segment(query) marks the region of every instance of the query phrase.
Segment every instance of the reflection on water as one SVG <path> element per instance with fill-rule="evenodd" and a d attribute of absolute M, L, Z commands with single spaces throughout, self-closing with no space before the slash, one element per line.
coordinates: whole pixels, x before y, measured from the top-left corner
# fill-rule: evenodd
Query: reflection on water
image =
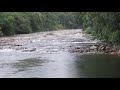
<path fill-rule="evenodd" d="M 47 55 L 47 59 L 37 58 L 21 60 L 18 62 L 10 65 L 12 66 L 11 69 L 17 69 L 13 75 L 10 76 L 13 77 L 22 77 L 29 78 L 33 77 L 40 78 L 119 78 L 120 76 L 120 70 L 119 72 L 120 66 L 120 57 L 107 55 L 100 55 L 96 54 L 90 55 L 80 55 L 76 56 L 72 54 L 68 53 L 60 52 L 62 53 L 57 54 Z"/>
<path fill-rule="evenodd" d="M 33 67 L 42 66 L 45 62 L 46 64 L 47 60 L 43 60 L 39 58 L 33 58 L 29 59 L 21 60 L 19 62 L 11 64 L 13 69 L 14 68 L 18 69 L 17 73 L 18 72 L 23 71 L 26 71 L 32 68 Z"/>
<path fill-rule="evenodd" d="M 66 52 L 62 52 L 58 54 L 50 54 L 46 55 L 46 54 L 39 58 L 33 58 L 22 60 L 17 61 L 19 62 L 11 63 L 5 63 L 0 65 L 0 77 L 21 78 L 30 78 L 34 77 L 39 78 L 119 78 L 120 76 L 120 57 L 115 56 L 98 54 L 86 55 L 79 55 L 71 54 Z"/>
<path fill-rule="evenodd" d="M 76 74 L 77 76 L 76 71 L 74 65 L 74 56 L 69 53 L 65 52 L 59 52 L 59 54 L 51 54 L 45 55 L 46 59 L 41 58 L 27 59 L 21 61 L 21 60 L 18 62 L 10 65 L 13 67 L 11 69 L 15 68 L 16 69 L 17 69 L 13 75 L 10 76 L 13 77 L 18 77 L 23 78 L 21 77 L 29 78 L 33 77 L 42 78 L 66 78 L 77 77 Z"/>
<path fill-rule="evenodd" d="M 119 72 L 120 68 L 120 57 L 107 55 L 85 55 L 77 57 L 76 66 L 77 72 L 80 72 L 78 73 L 80 77 L 81 73 L 83 75 L 81 76 L 88 78 L 86 77 L 91 78 L 120 78 L 120 70 Z"/>

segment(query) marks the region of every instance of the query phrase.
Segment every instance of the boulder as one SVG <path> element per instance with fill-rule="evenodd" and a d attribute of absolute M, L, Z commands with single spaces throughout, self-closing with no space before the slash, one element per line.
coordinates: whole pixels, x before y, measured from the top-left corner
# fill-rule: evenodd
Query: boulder
<path fill-rule="evenodd" d="M 114 55 L 114 52 L 109 53 L 113 55 Z"/>
<path fill-rule="evenodd" d="M 74 48 L 77 49 L 77 50 L 82 48 L 79 47 Z"/>
<path fill-rule="evenodd" d="M 92 50 L 96 50 L 97 48 L 97 46 L 94 46 L 94 45 L 89 48 Z"/>
<path fill-rule="evenodd" d="M 21 45 L 13 45 L 16 46 L 23 46 Z"/>
<path fill-rule="evenodd" d="M 114 55 L 118 54 L 116 52 L 111 52 L 110 54 Z"/>
<path fill-rule="evenodd" d="M 36 51 L 36 48 L 32 48 L 34 49 L 26 49 L 21 52 L 31 52 Z"/>
<path fill-rule="evenodd" d="M 84 51 L 86 52 L 90 52 L 90 49 L 89 48 Z"/>
<path fill-rule="evenodd" d="M 117 54 L 120 55 L 120 50 L 118 50 Z"/>
<path fill-rule="evenodd" d="M 106 49 L 105 46 L 101 46 L 101 50 L 105 50 Z"/>
<path fill-rule="evenodd" d="M 106 50 L 110 50 L 112 48 L 110 46 L 106 46 Z"/>
<path fill-rule="evenodd" d="M 80 52 L 82 50 L 76 49 L 74 49 L 73 52 Z"/>
<path fill-rule="evenodd" d="M 105 53 L 109 53 L 111 51 L 111 47 L 110 46 L 106 46 L 105 49 L 103 49 Z"/>
<path fill-rule="evenodd" d="M 32 52 L 36 50 L 36 48 L 34 48 L 29 51 Z"/>

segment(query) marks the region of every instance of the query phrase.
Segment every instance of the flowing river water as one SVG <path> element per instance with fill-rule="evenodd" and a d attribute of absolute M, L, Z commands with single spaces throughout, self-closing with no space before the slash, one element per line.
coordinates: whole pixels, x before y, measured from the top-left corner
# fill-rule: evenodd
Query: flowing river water
<path fill-rule="evenodd" d="M 86 53 L 72 52 L 76 48 L 80 48 L 84 49 L 88 48 L 88 45 L 96 44 L 101 42 L 101 41 L 94 39 L 90 36 L 85 34 L 81 29 L 74 29 L 70 30 L 66 30 L 52 31 L 43 32 L 28 34 L 21 35 L 17 35 L 10 37 L 1 37 L 0 40 L 0 78 L 119 78 L 120 76 L 120 70 L 119 72 L 120 66 L 120 57 L 118 56 L 103 54 L 98 53 L 94 52 L 90 53 Z"/>

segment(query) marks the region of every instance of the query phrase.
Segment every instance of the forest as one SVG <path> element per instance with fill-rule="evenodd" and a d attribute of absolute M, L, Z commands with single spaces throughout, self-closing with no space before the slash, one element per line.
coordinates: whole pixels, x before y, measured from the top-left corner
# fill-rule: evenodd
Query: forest
<path fill-rule="evenodd" d="M 120 13 L 118 12 L 0 12 L 0 36 L 6 36 L 18 34 L 26 34 L 35 32 L 46 31 L 56 30 L 63 29 L 74 29 L 81 28 L 87 33 L 91 34 L 97 38 L 100 39 L 105 40 L 111 42 L 115 44 L 120 44 Z"/>
<path fill-rule="evenodd" d="M 75 28 L 77 27 L 76 20 L 77 22 L 76 18 L 77 19 L 75 15 L 77 14 L 70 12 L 1 12 L 0 15 L 0 36 L 12 35 L 19 34 L 25 34 L 35 32 L 44 31 L 48 31 L 61 29 L 68 28 L 68 29 L 71 28 Z"/>

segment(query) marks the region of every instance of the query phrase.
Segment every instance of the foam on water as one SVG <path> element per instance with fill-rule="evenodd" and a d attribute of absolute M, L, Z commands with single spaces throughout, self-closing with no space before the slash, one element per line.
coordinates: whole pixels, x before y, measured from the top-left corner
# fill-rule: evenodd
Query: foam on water
<path fill-rule="evenodd" d="M 3 49 L 1 50 L 0 51 L 1 52 L 12 52 L 16 50 L 11 49 Z"/>

